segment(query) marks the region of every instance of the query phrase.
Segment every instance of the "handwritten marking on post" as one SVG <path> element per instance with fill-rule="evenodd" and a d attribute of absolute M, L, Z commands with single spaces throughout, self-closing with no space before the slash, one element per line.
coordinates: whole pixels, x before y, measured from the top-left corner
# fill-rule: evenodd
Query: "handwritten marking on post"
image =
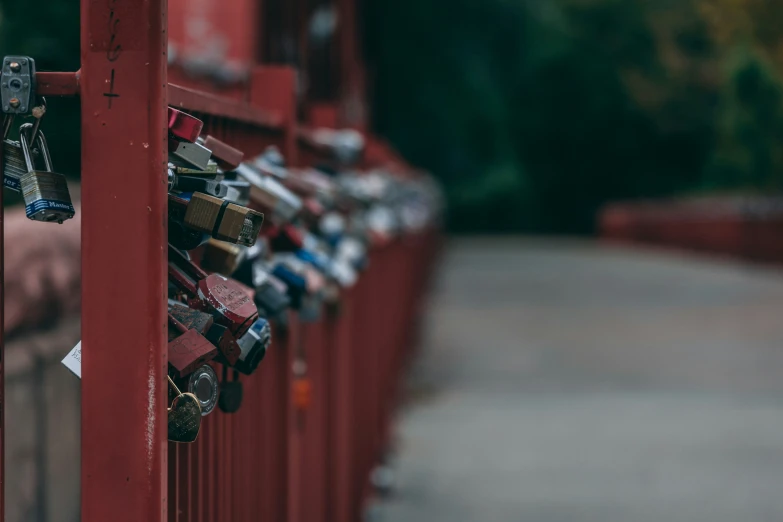
<path fill-rule="evenodd" d="M 120 19 L 116 12 L 116 5 L 118 0 L 110 0 L 109 5 L 109 20 L 108 24 L 109 34 L 109 44 L 106 51 L 106 57 L 109 62 L 113 63 L 119 59 L 122 53 L 122 48 L 121 44 L 117 43 L 119 32 Z M 119 97 L 119 94 L 114 92 L 115 78 L 115 69 L 111 68 L 110 87 L 109 92 L 103 93 L 103 96 L 108 98 L 108 109 L 111 111 L 113 99 Z"/>
<path fill-rule="evenodd" d="M 114 92 L 115 74 L 115 70 L 116 69 L 112 68 L 110 78 L 110 88 L 109 92 L 103 94 L 103 96 L 108 98 L 108 109 L 112 109 L 112 102 L 113 98 L 118 98 L 120 95 Z"/>

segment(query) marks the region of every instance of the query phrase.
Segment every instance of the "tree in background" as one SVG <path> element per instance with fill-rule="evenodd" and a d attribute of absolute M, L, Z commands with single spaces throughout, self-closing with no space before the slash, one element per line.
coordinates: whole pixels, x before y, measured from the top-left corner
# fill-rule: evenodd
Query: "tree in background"
<path fill-rule="evenodd" d="M 783 5 L 769 0 L 710 0 L 700 3 L 700 10 L 709 27 L 711 35 L 721 56 L 721 81 L 719 109 L 715 124 L 717 137 L 714 148 L 705 168 L 705 184 L 706 188 L 748 191 L 779 191 L 783 186 L 783 84 L 779 70 L 783 62 L 783 33 L 780 29 L 780 22 L 783 18 Z"/>
<path fill-rule="evenodd" d="M 783 9 L 773 1 L 735 0 L 700 2 L 693 0 L 555 0 L 548 2 L 496 0 L 450 2 L 448 6 L 415 0 L 400 0 L 394 3 L 371 3 L 370 62 L 376 66 L 376 123 L 406 155 L 435 172 L 445 184 L 451 206 L 450 223 L 456 231 L 588 232 L 596 209 L 608 199 L 654 197 L 711 189 L 776 188 L 780 170 L 779 136 L 783 113 L 779 109 L 779 78 L 771 64 L 783 60 L 779 23 Z"/>

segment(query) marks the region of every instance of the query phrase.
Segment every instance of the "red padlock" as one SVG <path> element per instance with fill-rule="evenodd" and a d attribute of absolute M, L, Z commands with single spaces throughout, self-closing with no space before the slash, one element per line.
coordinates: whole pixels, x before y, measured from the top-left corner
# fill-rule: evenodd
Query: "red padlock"
<path fill-rule="evenodd" d="M 169 251 L 169 280 L 190 296 L 189 305 L 193 308 L 209 311 L 215 318 L 217 322 L 227 327 L 234 338 L 239 338 L 245 333 L 258 317 L 256 305 L 243 287 L 233 280 L 217 274 L 208 274 L 184 257 L 182 253 L 170 246 Z"/>
<path fill-rule="evenodd" d="M 276 233 L 268 236 L 270 246 L 274 252 L 291 252 L 303 248 L 304 242 L 305 232 L 297 226 L 292 224 L 286 224 L 276 229 Z"/>
<path fill-rule="evenodd" d="M 196 330 L 186 326 L 169 313 L 169 321 L 181 334 L 168 343 L 168 355 L 169 363 L 174 371 L 174 377 L 178 379 L 185 377 L 207 362 L 217 356 L 218 350 L 213 344 Z"/>
<path fill-rule="evenodd" d="M 168 128 L 171 135 L 178 140 L 195 143 L 201 133 L 203 126 L 203 122 L 193 116 L 178 110 L 168 107 Z"/>
<path fill-rule="evenodd" d="M 218 139 L 208 135 L 203 141 L 203 145 L 212 152 L 212 156 L 218 163 L 220 167 L 229 170 L 234 170 L 241 164 L 244 158 L 244 153 L 237 149 Z"/>

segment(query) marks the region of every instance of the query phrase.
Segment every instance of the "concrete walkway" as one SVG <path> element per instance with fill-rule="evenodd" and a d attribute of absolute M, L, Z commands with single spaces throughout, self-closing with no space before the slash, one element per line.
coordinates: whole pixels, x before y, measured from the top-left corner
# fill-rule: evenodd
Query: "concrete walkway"
<path fill-rule="evenodd" d="M 396 494 L 377 509 L 378 519 L 389 522 L 499 522 L 504 521 L 573 522 L 751 522 L 783 520 L 783 272 L 726 261 L 605 247 L 585 242 L 517 240 L 462 240 L 451 244 L 431 305 L 423 350 L 409 380 L 411 401 L 400 418 Z"/>

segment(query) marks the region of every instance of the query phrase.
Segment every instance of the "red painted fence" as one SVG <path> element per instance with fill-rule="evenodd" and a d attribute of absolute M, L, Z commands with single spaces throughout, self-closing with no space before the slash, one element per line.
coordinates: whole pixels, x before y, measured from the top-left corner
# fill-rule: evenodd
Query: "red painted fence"
<path fill-rule="evenodd" d="M 754 196 L 750 197 L 711 197 L 633 202 L 619 202 L 608 205 L 600 212 L 598 220 L 599 232 L 603 238 L 616 242 L 635 243 L 728 256 L 752 261 L 778 263 L 783 262 L 783 249 L 779 240 L 779 231 L 783 225 L 783 198 Z"/>
<path fill-rule="evenodd" d="M 359 521 L 362 502 L 370 491 L 368 475 L 389 444 L 389 423 L 397 395 L 396 384 L 413 343 L 424 287 L 438 247 L 437 233 L 425 232 L 372 251 L 370 268 L 355 287 L 344 295 L 337 307 L 326 310 L 322 321 L 302 324 L 293 314 L 287 329 L 276 329 L 274 343 L 256 375 L 241 378 L 246 396 L 238 414 L 225 414 L 217 410 L 205 418 L 199 440 L 193 445 L 169 444 L 168 521 L 230 520 L 235 521 L 275 520 L 297 522 Z M 294 382 L 293 363 L 302 353 L 312 385 L 312 401 L 306 409 L 297 408 L 292 397 Z"/>
<path fill-rule="evenodd" d="M 397 395 L 397 385 L 416 336 L 419 313 L 439 243 L 438 230 L 429 228 L 371 248 L 369 266 L 355 287 L 343 292 L 337 305 L 327 305 L 319 322 L 303 323 L 292 311 L 285 326 L 275 324 L 273 345 L 255 375 L 241 378 L 245 396 L 239 412 L 227 415 L 217 410 L 205 418 L 197 443 L 176 445 L 166 441 L 167 380 L 166 320 L 166 107 L 171 105 L 204 119 L 204 131 L 253 157 L 270 145 L 278 146 L 291 166 L 301 166 L 318 159 L 316 152 L 302 148 L 300 128 L 312 125 L 351 126 L 363 131 L 368 147 L 362 168 L 383 167 L 403 174 L 409 169 L 380 139 L 366 133 L 365 80 L 360 58 L 355 0 L 339 0 L 336 4 L 343 24 L 337 41 L 340 67 L 333 76 L 343 83 L 333 100 L 301 99 L 296 64 L 260 64 L 254 45 L 267 39 L 258 29 L 276 23 L 266 17 L 268 5 L 314 7 L 306 2 L 236 0 L 221 19 L 228 26 L 242 18 L 242 31 L 223 33 L 245 39 L 231 48 L 234 58 L 243 59 L 247 75 L 220 93 L 189 77 L 167 59 L 169 26 L 182 33 L 184 23 L 168 19 L 167 1 L 81 0 L 82 68 L 76 73 L 38 73 L 39 96 L 80 96 L 82 107 L 82 470 L 82 519 L 86 522 L 192 521 L 359 522 L 365 500 L 372 494 L 368 476 L 390 445 L 390 422 Z M 184 3 L 173 0 L 171 14 L 201 16 L 205 2 Z M 298 32 L 306 30 L 306 18 L 284 16 Z M 173 79 L 188 87 L 167 83 L 170 66 Z"/>

